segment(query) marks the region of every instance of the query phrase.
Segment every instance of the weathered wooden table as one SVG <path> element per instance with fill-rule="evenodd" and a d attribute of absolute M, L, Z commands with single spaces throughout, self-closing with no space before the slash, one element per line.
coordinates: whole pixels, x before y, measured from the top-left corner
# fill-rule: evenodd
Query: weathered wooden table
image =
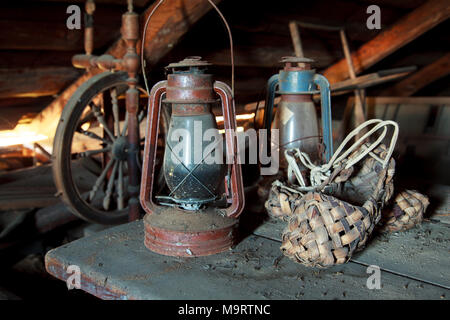
<path fill-rule="evenodd" d="M 450 299 L 450 293 L 450 225 L 440 222 L 427 222 L 411 231 L 376 237 L 364 251 L 347 264 L 327 269 L 308 268 L 293 262 L 281 255 L 279 238 L 283 223 L 270 220 L 257 228 L 232 250 L 212 256 L 193 258 L 178 258 L 163 256 L 151 252 L 143 246 L 144 233 L 141 221 L 129 223 L 100 232 L 49 251 L 46 256 L 46 266 L 49 273 L 62 280 L 66 280 L 71 274 L 66 272 L 69 265 L 78 265 L 81 272 L 81 289 L 103 299 Z M 369 275 L 366 268 L 370 265 L 378 265 L 381 271 L 381 289 L 369 289 L 366 284 Z"/>

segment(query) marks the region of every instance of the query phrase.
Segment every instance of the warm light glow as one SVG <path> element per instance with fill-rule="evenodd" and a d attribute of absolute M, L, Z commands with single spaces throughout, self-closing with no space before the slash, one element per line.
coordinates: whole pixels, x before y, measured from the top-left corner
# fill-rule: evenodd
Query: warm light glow
<path fill-rule="evenodd" d="M 236 128 L 236 132 L 244 132 L 244 127 L 240 126 Z M 220 134 L 224 134 L 225 133 L 225 129 L 220 129 L 219 132 Z"/>
<path fill-rule="evenodd" d="M 39 134 L 35 132 L 30 131 L 26 131 L 25 128 L 20 128 L 20 130 L 15 129 L 11 130 L 0 131 L 0 147 L 5 147 L 14 145 L 18 145 L 35 142 L 47 139 L 48 137 L 42 134 Z"/>
<path fill-rule="evenodd" d="M 244 114 L 236 115 L 236 120 L 247 120 L 251 119 L 255 117 L 255 113 L 252 113 L 248 114 Z M 216 122 L 222 122 L 224 121 L 224 117 L 222 116 L 216 116 Z"/>
<path fill-rule="evenodd" d="M 85 131 L 87 131 L 90 127 L 90 122 L 85 122 L 82 126 L 81 124 L 81 129 Z"/>

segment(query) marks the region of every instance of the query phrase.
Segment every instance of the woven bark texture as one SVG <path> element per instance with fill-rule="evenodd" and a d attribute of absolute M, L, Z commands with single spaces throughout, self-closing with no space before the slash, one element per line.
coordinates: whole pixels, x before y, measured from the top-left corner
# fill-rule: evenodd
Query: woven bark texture
<path fill-rule="evenodd" d="M 396 195 L 392 207 L 383 211 L 383 221 L 381 231 L 388 232 L 393 232 L 407 230 L 419 224 L 423 221 L 423 216 L 429 204 L 429 198 L 415 190 L 404 190 Z"/>
<path fill-rule="evenodd" d="M 395 162 L 392 158 L 387 167 L 383 169 L 382 164 L 371 157 L 367 157 L 350 170 L 342 170 L 335 175 L 336 179 L 321 191 L 309 192 L 305 194 L 295 192 L 279 183 L 274 184 L 265 206 L 270 216 L 280 218 L 289 223 L 283 233 L 281 250 L 284 254 L 295 261 L 308 266 L 319 267 L 326 267 L 347 262 L 352 256 L 355 251 L 363 248 L 374 228 L 381 218 L 381 209 L 393 195 L 393 176 L 395 172 Z M 372 152 L 383 158 L 387 150 L 383 145 Z"/>

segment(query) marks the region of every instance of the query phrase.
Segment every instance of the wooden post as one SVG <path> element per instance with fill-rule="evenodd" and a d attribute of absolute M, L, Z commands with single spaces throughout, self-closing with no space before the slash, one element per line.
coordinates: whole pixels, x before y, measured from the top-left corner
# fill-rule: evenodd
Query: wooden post
<path fill-rule="evenodd" d="M 292 40 L 295 52 L 295 55 L 298 57 L 304 57 L 304 54 L 301 42 L 300 34 L 299 32 L 297 23 L 295 21 L 291 21 L 289 24 L 289 27 Z"/>
<path fill-rule="evenodd" d="M 354 110 L 356 125 L 357 126 L 365 122 L 364 107 L 363 109 L 364 104 L 363 99 L 364 94 L 364 90 L 360 89 L 354 89 L 355 99 L 355 106 Z M 348 67 L 348 71 L 351 79 L 355 79 L 356 76 L 353 64 L 347 39 L 345 32 L 342 28 L 340 31 L 340 36 L 343 48 L 344 53 L 347 63 Z"/>

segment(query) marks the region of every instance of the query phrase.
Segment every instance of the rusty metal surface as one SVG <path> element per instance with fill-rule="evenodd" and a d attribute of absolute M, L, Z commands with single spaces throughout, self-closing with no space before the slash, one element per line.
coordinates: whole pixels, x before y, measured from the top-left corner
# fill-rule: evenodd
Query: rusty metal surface
<path fill-rule="evenodd" d="M 176 73 L 174 74 L 169 74 L 167 78 L 168 79 L 167 86 L 167 94 L 164 102 L 180 104 L 205 104 L 217 102 L 213 88 L 213 78 L 211 74 L 183 73 Z"/>
<path fill-rule="evenodd" d="M 164 255 L 189 257 L 210 255 L 225 251 L 234 245 L 237 240 L 237 231 L 238 219 L 221 216 L 218 209 L 212 208 L 200 211 L 188 212 L 175 208 L 161 208 L 162 210 L 155 214 L 148 214 L 144 216 L 145 238 L 145 246 L 153 251 Z"/>
<path fill-rule="evenodd" d="M 313 59 L 302 57 L 290 56 L 286 56 L 281 58 L 280 62 L 285 63 L 313 63 L 314 61 Z"/>
<path fill-rule="evenodd" d="M 214 89 L 220 97 L 222 104 L 222 110 L 224 118 L 224 127 L 229 130 L 225 130 L 227 157 L 229 161 L 226 162 L 232 164 L 231 177 L 231 205 L 226 210 L 226 215 L 229 217 L 237 217 L 241 214 L 245 204 L 244 190 L 241 166 L 237 158 L 238 155 L 237 142 L 233 136 L 233 132 L 236 132 L 237 127 L 234 101 L 231 90 L 228 85 L 217 80 L 214 84 Z"/>
<path fill-rule="evenodd" d="M 157 210 L 157 207 L 152 198 L 153 190 L 153 185 L 155 173 L 155 169 L 157 150 L 157 140 L 158 134 L 162 95 L 166 93 L 167 81 L 161 81 L 152 87 L 149 98 L 148 119 L 145 136 L 144 156 L 142 168 L 140 195 L 140 202 L 145 212 L 152 212 Z"/>
<path fill-rule="evenodd" d="M 212 64 L 208 62 L 201 59 L 203 58 L 199 56 L 190 56 L 178 62 L 169 64 L 166 68 L 167 69 L 173 69 L 189 67 L 205 67 L 210 65 Z"/>
<path fill-rule="evenodd" d="M 314 60 L 308 58 L 291 56 L 285 56 L 287 57 L 283 57 L 280 61 L 284 64 L 284 69 L 282 70 L 289 71 L 295 71 L 310 70 L 311 68 L 311 64 L 314 63 Z"/>
<path fill-rule="evenodd" d="M 212 256 L 193 258 L 179 258 L 163 256 L 149 251 L 143 244 L 144 233 L 142 221 L 137 221 L 106 230 L 70 243 L 50 251 L 46 255 L 46 267 L 49 273 L 63 281 L 71 275 L 66 273 L 68 265 L 79 265 L 81 273 L 81 289 L 103 299 L 449 299 L 448 290 L 386 272 L 381 272 L 381 290 L 371 290 L 366 287 L 367 276 L 366 267 L 353 263 L 324 270 L 303 267 L 285 258 L 280 258 L 279 243 L 265 238 L 254 236 L 247 237 L 232 250 Z"/>

